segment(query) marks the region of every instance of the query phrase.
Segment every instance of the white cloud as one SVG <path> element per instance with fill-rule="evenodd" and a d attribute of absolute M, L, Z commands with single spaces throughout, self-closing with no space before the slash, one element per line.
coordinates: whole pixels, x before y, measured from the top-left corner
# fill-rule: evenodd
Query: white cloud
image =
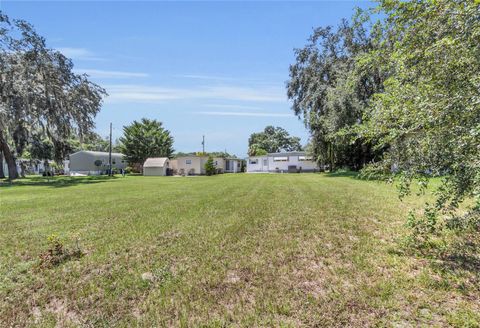
<path fill-rule="evenodd" d="M 92 69 L 84 69 L 80 68 L 78 69 L 74 69 L 75 72 L 81 74 L 85 73 L 94 78 L 142 78 L 150 76 L 146 73 L 131 72 L 117 71 L 100 70 Z"/>
<path fill-rule="evenodd" d="M 268 113 L 262 112 L 264 113 L 254 112 L 217 112 L 207 111 L 203 111 L 201 112 L 197 112 L 197 114 L 213 116 L 236 116 L 257 117 L 292 117 L 295 116 L 291 114 L 275 113 Z"/>
<path fill-rule="evenodd" d="M 89 50 L 85 48 L 64 47 L 60 47 L 55 49 L 61 52 L 61 53 L 68 58 L 72 59 L 73 60 L 84 60 L 97 61 L 106 60 L 103 58 L 97 57 L 94 53 Z"/>
<path fill-rule="evenodd" d="M 203 104 L 202 107 L 214 108 L 229 109 L 238 109 L 257 110 L 261 110 L 264 108 L 253 106 L 238 105 L 224 104 Z"/>
<path fill-rule="evenodd" d="M 161 86 L 127 85 L 122 84 L 117 85 L 108 85 L 104 86 L 107 90 L 110 96 L 105 100 L 110 103 L 126 102 L 131 103 L 145 102 L 150 103 L 159 103 L 167 101 L 176 100 L 208 99 L 215 100 L 246 101 L 267 102 L 283 102 L 287 100 L 283 88 L 277 88 L 265 86 L 259 87 L 221 86 L 204 86 L 188 88 L 169 88 Z"/>
<path fill-rule="evenodd" d="M 229 81 L 234 80 L 233 78 L 229 77 L 217 76 L 209 75 L 205 75 L 187 74 L 183 74 L 181 75 L 175 75 L 175 77 L 186 78 L 191 79 L 210 80 L 214 80 Z"/>

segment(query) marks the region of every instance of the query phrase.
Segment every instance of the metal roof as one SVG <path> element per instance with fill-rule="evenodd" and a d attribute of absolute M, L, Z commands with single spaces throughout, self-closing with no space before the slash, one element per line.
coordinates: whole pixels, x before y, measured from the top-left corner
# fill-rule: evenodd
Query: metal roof
<path fill-rule="evenodd" d="M 109 152 L 92 151 L 82 150 L 71 154 L 70 155 L 70 156 L 83 153 L 84 154 L 92 155 L 97 156 L 109 156 Z M 121 153 L 118 153 L 112 152 L 112 156 L 119 157 L 119 156 L 123 157 L 125 156 Z"/>
<path fill-rule="evenodd" d="M 302 151 L 293 151 L 291 152 L 285 152 L 269 153 L 266 155 L 271 156 L 305 156 L 306 154 L 306 152 Z"/>

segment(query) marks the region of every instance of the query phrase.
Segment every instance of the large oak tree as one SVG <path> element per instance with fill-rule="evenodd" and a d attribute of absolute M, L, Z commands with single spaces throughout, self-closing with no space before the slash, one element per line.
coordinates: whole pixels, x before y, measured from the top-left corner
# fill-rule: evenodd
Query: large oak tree
<path fill-rule="evenodd" d="M 8 165 L 8 172 L 11 179 L 18 177 L 15 162 L 15 157 L 21 154 L 27 145 L 36 137 L 48 139 L 54 146 L 54 159 L 59 160 L 63 159 L 68 151 L 68 140 L 71 135 L 84 135 L 94 127 L 94 118 L 101 108 L 102 99 L 106 94 L 105 90 L 88 80 L 87 76 L 73 73 L 73 62 L 59 52 L 47 47 L 45 39 L 36 33 L 33 27 L 25 21 L 19 20 L 10 20 L 6 15 L 0 14 L 0 149 Z"/>
<path fill-rule="evenodd" d="M 375 35 L 379 33 L 379 25 L 368 26 L 368 14 L 358 11 L 354 16 L 351 22 L 344 20 L 336 27 L 328 26 L 315 29 L 306 46 L 295 51 L 296 57 L 296 62 L 290 66 L 290 79 L 287 85 L 287 93 L 292 102 L 292 108 L 296 115 L 302 119 L 311 133 L 311 148 L 316 159 L 322 164 L 329 164 L 333 169 L 342 166 L 347 166 L 353 169 L 359 169 L 376 157 L 377 153 L 373 151 L 371 142 L 363 138 L 358 138 L 349 131 L 352 127 L 361 123 L 366 109 L 370 102 L 372 95 L 382 90 L 385 73 L 375 67 L 365 67 L 360 70 L 356 58 L 377 48 Z"/>

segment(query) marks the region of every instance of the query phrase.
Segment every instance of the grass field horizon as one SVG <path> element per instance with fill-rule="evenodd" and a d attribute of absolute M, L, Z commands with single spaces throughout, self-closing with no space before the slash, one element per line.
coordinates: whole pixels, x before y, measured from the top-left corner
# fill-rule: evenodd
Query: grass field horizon
<path fill-rule="evenodd" d="M 84 177 L 26 178 L 12 184 L 0 184 L 0 326 L 109 326 L 209 326 L 283 326 L 287 327 L 336 326 L 478 326 L 480 322 L 479 284 L 468 270 L 451 270 L 437 260 L 407 254 L 400 249 L 400 240 L 406 234 L 405 219 L 409 209 L 420 209 L 424 199 L 411 197 L 400 202 L 395 187 L 378 181 L 363 181 L 349 174 L 226 174 L 212 177 Z M 68 258 L 58 264 L 42 267 L 40 258 L 49 248 L 48 236 L 57 235 L 66 249 L 80 248 L 83 256 Z"/>

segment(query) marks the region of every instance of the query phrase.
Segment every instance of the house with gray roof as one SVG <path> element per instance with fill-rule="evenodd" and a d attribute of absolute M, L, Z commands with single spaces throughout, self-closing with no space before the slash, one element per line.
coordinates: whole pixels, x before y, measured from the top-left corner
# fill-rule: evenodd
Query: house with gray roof
<path fill-rule="evenodd" d="M 109 152 L 87 151 L 79 151 L 69 156 L 68 169 L 69 175 L 96 175 L 107 174 L 109 169 Z M 120 153 L 112 153 L 112 170 L 116 170 L 125 169 L 127 166 L 127 162 L 124 158 L 124 155 Z"/>

